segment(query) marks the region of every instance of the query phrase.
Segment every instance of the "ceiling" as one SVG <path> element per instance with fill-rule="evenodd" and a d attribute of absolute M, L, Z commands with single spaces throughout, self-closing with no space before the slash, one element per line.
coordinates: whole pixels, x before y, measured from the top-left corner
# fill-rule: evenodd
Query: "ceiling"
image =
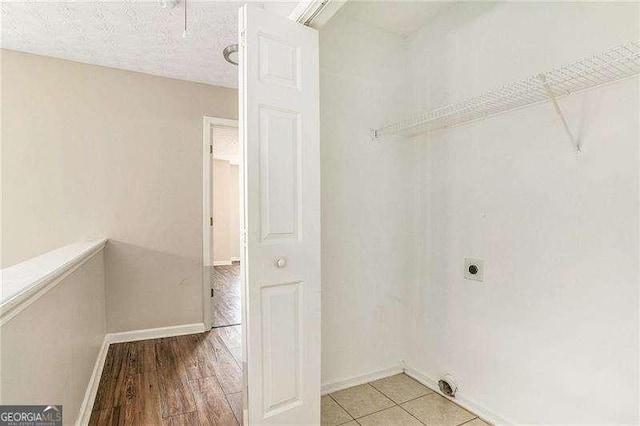
<path fill-rule="evenodd" d="M 233 88 L 237 87 L 237 68 L 223 60 L 222 49 L 236 42 L 237 12 L 244 0 L 218 1 L 187 0 L 187 34 L 183 37 L 185 0 L 179 0 L 176 8 L 163 8 L 158 0 L 96 1 L 65 1 L 58 2 L 40 1 L 4 1 L 0 3 L 1 32 L 0 47 L 98 65 Z M 360 20 L 405 37 L 452 4 L 448 2 L 410 1 L 350 1 L 345 7 L 351 19 Z M 284 1 L 262 1 L 253 3 L 287 17 L 298 4 L 297 0 Z"/>
<path fill-rule="evenodd" d="M 409 1 L 394 0 L 390 1 L 351 1 L 347 3 L 341 13 L 346 14 L 351 19 L 365 22 L 401 36 L 407 36 L 420 28 L 428 21 L 445 10 L 453 6 L 456 3 L 452 1 Z"/>
<path fill-rule="evenodd" d="M 227 45 L 236 43 L 237 15 L 241 1 L 219 2 L 187 1 L 187 34 L 183 39 L 185 3 L 181 0 L 175 8 L 165 8 L 157 1 L 43 2 L 39 1 L 5 2 L 0 3 L 0 14 L 2 22 L 1 37 L 1 46 L 5 48 L 81 62 L 228 87 L 237 87 L 237 68 L 223 60 L 222 51 Z M 289 13 L 297 6 L 297 2 L 273 2 L 265 6 L 275 12 L 285 15 Z"/>

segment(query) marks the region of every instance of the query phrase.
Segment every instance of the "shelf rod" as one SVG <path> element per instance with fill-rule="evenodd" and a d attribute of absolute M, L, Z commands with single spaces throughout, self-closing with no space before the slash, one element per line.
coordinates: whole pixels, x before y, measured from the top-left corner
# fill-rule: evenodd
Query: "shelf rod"
<path fill-rule="evenodd" d="M 551 88 L 547 82 L 545 74 L 541 74 L 537 77 L 542 83 L 547 94 L 553 106 L 556 113 L 559 117 L 569 138 L 570 142 L 577 152 L 581 152 L 581 148 L 579 142 L 575 140 L 566 120 L 564 115 Z"/>
<path fill-rule="evenodd" d="M 612 82 L 636 76 L 640 73 L 640 40 L 629 43 L 555 69 L 547 72 L 535 74 L 524 79 L 481 94 L 456 103 L 445 105 L 410 118 L 371 131 L 371 140 L 378 140 L 388 135 L 407 133 L 414 135 L 418 133 L 434 131 L 459 125 L 542 102 L 551 102 L 556 113 L 559 117 L 574 149 L 581 153 L 581 141 L 573 135 L 565 117 L 557 101 L 559 97 L 579 92 Z"/>

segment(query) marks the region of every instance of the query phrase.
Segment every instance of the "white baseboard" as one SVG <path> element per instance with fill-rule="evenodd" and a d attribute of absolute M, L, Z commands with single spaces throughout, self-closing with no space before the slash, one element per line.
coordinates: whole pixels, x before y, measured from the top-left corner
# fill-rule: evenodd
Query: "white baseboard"
<path fill-rule="evenodd" d="M 125 332 L 106 334 L 96 360 L 92 374 L 90 378 L 78 416 L 75 423 L 77 426 L 88 425 L 90 418 L 107 354 L 109 345 L 113 343 L 119 343 L 150 339 L 183 335 L 187 334 L 200 333 L 205 331 L 205 327 L 203 323 L 181 325 L 150 329 L 136 330 Z"/>
<path fill-rule="evenodd" d="M 359 385 L 383 378 L 403 372 L 403 366 L 399 363 L 398 365 L 366 374 L 342 379 L 327 383 L 322 384 L 321 391 L 322 395 Z"/>
<path fill-rule="evenodd" d="M 409 366 L 399 364 L 388 368 L 365 374 L 341 379 L 323 384 L 320 391 L 322 395 L 359 385 L 403 372 L 429 388 L 462 407 L 474 413 L 484 420 L 494 425 L 510 425 L 515 424 L 459 392 L 455 398 L 450 398 L 440 392 L 438 388 L 437 379 L 430 375 L 419 371 Z M 76 421 L 76 425 L 84 425 L 88 424 L 97 392 L 109 345 L 113 343 L 119 343 L 205 332 L 204 323 L 196 323 L 174 326 L 107 334 L 101 347 Z"/>
<path fill-rule="evenodd" d="M 370 373 L 338 380 L 323 384 L 321 390 L 322 395 L 359 385 L 383 378 L 403 372 L 429 388 L 450 400 L 465 409 L 472 412 L 477 415 L 482 419 L 494 425 L 512 425 L 514 423 L 497 414 L 491 410 L 476 402 L 468 398 L 463 394 L 458 392 L 455 398 L 450 398 L 440 392 L 438 387 L 437 380 L 430 375 L 421 372 L 409 366 L 400 363 L 399 365 Z"/>
<path fill-rule="evenodd" d="M 216 266 L 230 266 L 232 265 L 232 261 L 230 260 L 228 261 L 214 261 L 213 264 L 214 268 Z"/>
<path fill-rule="evenodd" d="M 241 258 L 240 260 L 240 257 L 231 257 L 231 262 L 240 262 Z"/>
<path fill-rule="evenodd" d="M 109 345 L 109 343 L 106 334 L 96 360 L 80 409 L 78 416 L 75 423 L 78 426 L 87 425 L 89 421 L 100 381 Z"/>
<path fill-rule="evenodd" d="M 192 324 L 188 324 L 150 329 L 136 330 L 131 331 L 107 334 L 106 338 L 108 339 L 109 343 L 117 343 L 128 342 L 151 339 L 183 335 L 188 334 L 201 333 L 205 331 L 205 327 L 203 323 L 196 323 Z"/>
<path fill-rule="evenodd" d="M 455 398 L 450 398 L 440 392 L 438 386 L 438 380 L 427 374 L 421 372 L 408 366 L 405 366 L 405 373 L 409 376 L 443 396 L 465 409 L 472 412 L 477 415 L 482 419 L 494 425 L 512 425 L 514 423 L 497 414 L 491 410 L 476 402 L 468 398 L 463 394 L 459 392 L 457 393 Z"/>

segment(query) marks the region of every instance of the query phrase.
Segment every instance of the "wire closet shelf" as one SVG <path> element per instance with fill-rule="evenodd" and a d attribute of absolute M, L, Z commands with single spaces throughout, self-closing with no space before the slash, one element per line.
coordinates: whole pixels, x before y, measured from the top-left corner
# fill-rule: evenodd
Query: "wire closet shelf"
<path fill-rule="evenodd" d="M 551 101 L 560 117 L 570 138 L 572 139 L 570 131 L 556 101 L 560 97 L 633 76 L 640 72 L 640 42 L 636 41 L 612 49 L 550 71 L 539 74 L 468 99 L 461 102 L 441 107 L 402 121 L 372 131 L 372 139 L 397 134 L 413 136 L 418 134 L 454 126 L 542 102 Z M 580 150 L 579 145 L 575 147 Z"/>

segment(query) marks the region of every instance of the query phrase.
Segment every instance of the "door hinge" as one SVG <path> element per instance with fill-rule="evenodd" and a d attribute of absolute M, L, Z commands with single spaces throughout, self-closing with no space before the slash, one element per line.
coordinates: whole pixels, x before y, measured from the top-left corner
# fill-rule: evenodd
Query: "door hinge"
<path fill-rule="evenodd" d="M 210 217 L 210 226 L 213 226 L 213 217 Z"/>
<path fill-rule="evenodd" d="M 210 145 L 210 154 L 213 154 L 213 147 L 214 146 Z"/>
<path fill-rule="evenodd" d="M 210 289 L 211 293 L 211 297 L 214 297 L 214 292 L 213 288 Z"/>

